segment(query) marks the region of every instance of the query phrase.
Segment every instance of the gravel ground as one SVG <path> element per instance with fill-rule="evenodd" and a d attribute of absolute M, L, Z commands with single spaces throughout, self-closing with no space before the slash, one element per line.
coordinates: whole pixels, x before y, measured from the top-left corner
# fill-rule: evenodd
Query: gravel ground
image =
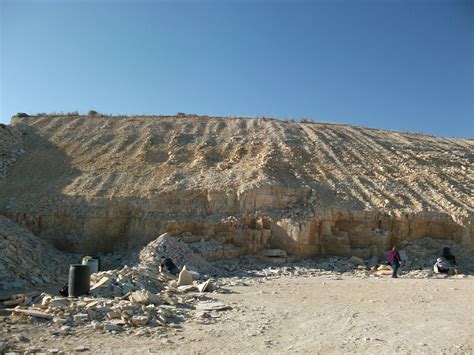
<path fill-rule="evenodd" d="M 472 277 L 443 279 L 385 278 L 372 277 L 362 278 L 334 274 L 321 276 L 277 276 L 259 279 L 252 283 L 225 287 L 222 293 L 211 293 L 210 297 L 233 308 L 228 310 L 208 312 L 205 318 L 199 318 L 170 327 L 144 328 L 137 332 L 108 333 L 90 328 L 74 328 L 66 335 L 58 334 L 57 326 L 44 324 L 9 324 L 7 317 L 0 322 L 0 341 L 15 341 L 10 351 L 49 351 L 105 353 L 196 353 L 372 353 L 472 353 L 474 345 L 474 281 Z"/>

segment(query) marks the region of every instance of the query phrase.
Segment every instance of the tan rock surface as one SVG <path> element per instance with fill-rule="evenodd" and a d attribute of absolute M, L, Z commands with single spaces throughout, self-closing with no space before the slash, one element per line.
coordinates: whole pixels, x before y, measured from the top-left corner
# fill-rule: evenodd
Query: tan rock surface
<path fill-rule="evenodd" d="M 189 234 L 188 241 L 199 240 L 203 243 L 218 239 L 220 245 L 213 250 L 207 249 L 207 257 L 215 259 L 233 257 L 267 248 L 282 249 L 297 256 L 330 255 L 355 256 L 362 258 L 383 254 L 391 244 L 428 237 L 457 242 L 471 251 L 474 247 L 472 233 L 473 141 L 324 123 L 302 123 L 263 119 L 183 116 L 128 117 L 51 115 L 12 119 L 13 124 L 2 129 L 17 132 L 14 140 L 4 138 L 3 151 L 12 151 L 19 144 L 24 151 L 13 160 L 2 158 L 2 165 L 8 164 L 6 178 L 0 180 L 0 212 L 29 228 L 32 232 L 61 249 L 86 253 L 109 252 L 125 247 L 141 247 L 165 232 L 175 235 Z"/>

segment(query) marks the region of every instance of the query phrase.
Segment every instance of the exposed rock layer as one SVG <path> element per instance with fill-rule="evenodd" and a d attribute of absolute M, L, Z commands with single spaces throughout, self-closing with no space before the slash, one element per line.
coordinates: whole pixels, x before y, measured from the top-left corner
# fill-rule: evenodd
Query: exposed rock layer
<path fill-rule="evenodd" d="M 295 255 L 354 255 L 362 257 L 381 254 L 391 245 L 407 239 L 426 237 L 456 241 L 469 249 L 474 249 L 472 234 L 472 172 L 473 144 L 472 140 L 452 139 L 331 124 L 286 122 L 263 119 L 191 117 L 86 117 L 36 116 L 25 118 L 14 117 L 11 126 L 1 128 L 17 132 L 15 139 L 5 140 L 1 146 L 3 158 L 7 152 L 20 149 L 26 150 L 8 164 L 4 179 L 0 179 L 0 212 L 20 223 L 61 249 L 87 253 L 111 251 L 123 246 L 133 247 L 144 245 L 165 231 L 175 235 L 186 233 L 203 241 L 215 240 L 235 246 L 240 254 L 257 251 L 265 247 L 282 248 Z"/>

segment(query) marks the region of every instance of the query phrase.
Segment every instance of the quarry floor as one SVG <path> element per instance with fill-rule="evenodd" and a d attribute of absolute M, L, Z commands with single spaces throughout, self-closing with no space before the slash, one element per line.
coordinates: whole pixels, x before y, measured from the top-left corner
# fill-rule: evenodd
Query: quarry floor
<path fill-rule="evenodd" d="M 470 277 L 462 279 L 358 278 L 336 275 L 325 277 L 281 276 L 267 279 L 250 286 L 232 286 L 227 288 L 225 293 L 214 293 L 209 296 L 223 303 L 232 306 L 231 310 L 215 312 L 215 322 L 203 324 L 192 321 L 177 329 L 154 328 L 150 334 L 105 333 L 87 328 L 80 329 L 67 336 L 54 336 L 52 327 L 28 324 L 15 324 L 13 328 L 0 321 L 0 338 L 21 334 L 30 340 L 23 343 L 23 349 L 37 349 L 70 353 L 77 351 L 96 353 L 124 354 L 161 353 L 332 353 L 411 353 L 415 354 L 450 353 L 472 353 L 474 348 L 474 278 Z"/>

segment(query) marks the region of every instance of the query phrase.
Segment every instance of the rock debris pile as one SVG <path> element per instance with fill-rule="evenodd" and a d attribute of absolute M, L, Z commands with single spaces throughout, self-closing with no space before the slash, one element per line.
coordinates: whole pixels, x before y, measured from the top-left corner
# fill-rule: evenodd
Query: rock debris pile
<path fill-rule="evenodd" d="M 162 260 L 170 257 L 180 270 L 185 264 L 188 269 L 197 271 L 200 274 L 205 274 L 209 275 L 218 273 L 218 270 L 201 255 L 208 249 L 201 245 L 193 248 L 192 246 L 197 243 L 189 244 L 185 242 L 187 236 L 181 237 L 174 237 L 167 233 L 165 233 L 138 251 L 128 260 L 131 265 L 137 263 L 139 267 L 151 270 L 157 270 Z"/>
<path fill-rule="evenodd" d="M 37 237 L 25 228 L 20 226 L 4 216 L 0 215 L 0 289 L 6 289 L 25 288 L 33 286 L 63 282 L 67 279 L 68 266 L 73 260 L 72 256 L 59 251 L 46 242 Z"/>
<path fill-rule="evenodd" d="M 212 302 L 206 293 L 213 291 L 219 292 L 212 281 L 203 273 L 199 273 L 191 269 L 207 272 L 215 272 L 215 268 L 200 256 L 192 252 L 187 244 L 165 233 L 159 237 L 129 259 L 133 264 L 117 269 L 102 271 L 91 275 L 91 289 L 88 295 L 75 298 L 57 296 L 42 292 L 34 292 L 7 297 L 0 304 L 0 308 L 5 307 L 5 311 L 9 314 L 8 323 L 29 322 L 48 322 L 52 327 L 52 332 L 57 335 L 67 335 L 76 330 L 84 328 L 108 332 L 146 332 L 153 328 L 180 328 L 180 323 L 194 319 L 202 324 L 215 319 L 208 314 L 231 310 L 230 306 Z M 181 270 L 180 276 L 158 271 L 163 258 L 173 256 Z M 187 272 L 184 262 L 188 262 L 193 267 Z M 187 282 L 182 282 L 184 274 L 188 278 Z M 67 266 L 67 260 L 63 260 Z"/>

